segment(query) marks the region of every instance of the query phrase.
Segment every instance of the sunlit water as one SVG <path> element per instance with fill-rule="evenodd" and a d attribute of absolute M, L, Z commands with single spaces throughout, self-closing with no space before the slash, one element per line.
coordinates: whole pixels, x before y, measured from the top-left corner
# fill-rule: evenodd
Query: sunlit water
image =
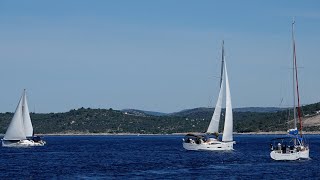
<path fill-rule="evenodd" d="M 320 135 L 309 135 L 311 160 L 278 162 L 270 159 L 269 143 L 272 138 L 277 137 L 272 135 L 238 135 L 234 138 L 238 143 L 234 145 L 235 151 L 231 152 L 221 152 L 187 151 L 182 148 L 182 136 L 46 136 L 47 145 L 43 147 L 21 148 L 9 148 L 1 147 L 0 171 L 0 179 L 320 179 Z"/>

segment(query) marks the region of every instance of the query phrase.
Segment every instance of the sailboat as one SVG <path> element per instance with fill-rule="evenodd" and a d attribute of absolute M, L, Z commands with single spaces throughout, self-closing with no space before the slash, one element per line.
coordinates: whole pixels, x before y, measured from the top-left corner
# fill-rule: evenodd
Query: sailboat
<path fill-rule="evenodd" d="M 26 90 L 24 90 L 12 119 L 2 140 L 2 146 L 6 147 L 15 146 L 19 147 L 22 146 L 43 146 L 46 142 L 42 140 L 39 136 L 34 136 L 33 132 L 33 128 L 27 103 Z"/>
<path fill-rule="evenodd" d="M 233 118 L 231 98 L 229 83 L 227 69 L 224 52 L 224 40 L 222 43 L 222 61 L 221 66 L 220 89 L 219 94 L 213 115 L 207 130 L 205 134 L 200 135 L 192 134 L 188 134 L 184 137 L 183 142 L 183 147 L 188 150 L 204 150 L 215 151 L 217 150 L 222 151 L 229 150 L 233 150 L 233 144 L 235 144 L 235 141 L 233 141 Z M 219 140 L 219 124 L 221 113 L 222 104 L 222 100 L 224 95 L 224 87 L 225 85 L 226 99 L 226 105 L 225 118 L 223 135 L 222 136 L 222 140 Z"/>
<path fill-rule="evenodd" d="M 294 128 L 288 130 L 288 136 L 280 138 L 273 139 L 270 145 L 271 149 L 270 155 L 272 159 L 277 160 L 290 160 L 309 159 L 309 146 L 304 137 L 302 131 L 302 127 L 301 112 L 299 92 L 298 75 L 296 55 L 295 41 L 294 34 L 294 29 L 295 21 L 293 21 L 292 26 L 292 33 L 293 55 L 293 110 L 294 124 Z M 299 119 L 300 126 L 298 131 L 297 124 L 297 119 Z M 296 101 L 299 102 L 296 107 Z M 296 117 L 298 113 L 298 118 Z"/>

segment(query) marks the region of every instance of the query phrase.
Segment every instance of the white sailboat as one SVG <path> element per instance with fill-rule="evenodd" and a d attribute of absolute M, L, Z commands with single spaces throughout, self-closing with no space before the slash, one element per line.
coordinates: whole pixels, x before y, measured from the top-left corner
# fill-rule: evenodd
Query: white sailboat
<path fill-rule="evenodd" d="M 233 141 L 233 118 L 231 98 L 229 83 L 227 70 L 225 58 L 224 53 L 224 41 L 222 44 L 222 59 L 221 72 L 220 89 L 218 98 L 214 113 L 211 120 L 208 128 L 206 134 L 202 135 L 187 134 L 183 140 L 183 147 L 188 150 L 208 150 L 212 151 L 219 150 L 221 151 L 226 150 L 233 150 L 233 144 L 235 144 L 235 141 Z M 218 137 L 219 133 L 218 132 L 220 118 L 222 105 L 222 101 L 224 94 L 224 87 L 225 85 L 226 99 L 226 107 L 225 118 L 224 129 L 223 134 L 221 142 Z M 213 134 L 216 137 L 212 137 Z"/>
<path fill-rule="evenodd" d="M 15 146 L 43 146 L 46 142 L 40 139 L 42 138 L 35 136 L 33 136 L 33 128 L 29 112 L 26 95 L 26 90 L 24 90 L 23 94 L 20 99 L 17 107 L 13 117 L 4 136 L 2 140 L 2 146 L 6 147 Z"/>
<path fill-rule="evenodd" d="M 301 114 L 300 101 L 299 92 L 298 79 L 298 75 L 296 57 L 296 53 L 294 33 L 294 27 L 295 21 L 293 21 L 292 26 L 292 32 L 293 54 L 293 107 L 294 125 L 294 129 L 289 129 L 288 132 L 289 133 L 288 137 L 278 138 L 272 140 L 271 146 L 271 150 L 270 155 L 272 159 L 277 160 L 290 160 L 309 159 L 309 146 L 306 142 L 305 138 L 303 137 L 302 130 L 302 125 Z M 297 112 L 300 126 L 298 131 L 297 124 Z M 297 97 L 298 106 L 296 106 L 296 99 Z"/>

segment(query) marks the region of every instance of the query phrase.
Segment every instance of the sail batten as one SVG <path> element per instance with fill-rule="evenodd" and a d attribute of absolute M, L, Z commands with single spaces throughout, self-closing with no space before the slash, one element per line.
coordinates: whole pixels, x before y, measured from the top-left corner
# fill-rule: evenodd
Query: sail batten
<path fill-rule="evenodd" d="M 223 141 L 227 142 L 228 141 L 233 141 L 233 116 L 232 109 L 231 96 L 229 84 L 228 75 L 226 66 L 226 62 L 224 62 L 225 77 L 226 91 L 226 110 L 225 117 L 224 130 L 222 140 Z"/>

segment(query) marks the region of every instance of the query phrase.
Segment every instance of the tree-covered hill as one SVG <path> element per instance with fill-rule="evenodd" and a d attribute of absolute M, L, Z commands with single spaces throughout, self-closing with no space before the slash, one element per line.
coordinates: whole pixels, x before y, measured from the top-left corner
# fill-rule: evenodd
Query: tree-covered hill
<path fill-rule="evenodd" d="M 202 132 L 206 131 L 212 115 L 213 113 L 213 109 L 207 108 L 197 108 L 167 115 L 159 116 L 150 115 L 139 111 L 141 113 L 135 113 L 110 109 L 99 109 L 82 108 L 75 110 L 63 113 L 55 113 L 39 114 L 31 113 L 31 117 L 33 124 L 35 133 L 116 133 L 135 133 L 148 134 L 171 133 Z M 288 110 L 283 110 L 275 112 L 250 112 L 234 111 L 234 132 L 284 131 L 292 127 L 292 117 L 288 117 Z M 306 122 L 309 117 L 314 117 L 318 115 L 320 111 L 320 103 L 315 103 L 303 107 L 303 113 L 305 116 Z M 6 113 L 0 113 L 0 133 L 5 133 L 6 129 L 14 113 Z M 305 128 L 305 130 L 314 131 L 320 131 L 320 123 L 311 124 L 315 121 L 313 118 Z M 223 123 L 223 119 L 224 110 L 222 113 L 222 121 L 220 124 L 220 133 Z"/>
<path fill-rule="evenodd" d="M 140 116 L 128 114 L 117 110 L 108 109 L 99 109 L 82 108 L 63 113 L 35 114 L 31 112 L 31 117 L 35 133 L 143 133 L 167 133 L 182 132 L 186 129 L 197 130 L 189 123 L 184 123 L 183 118 L 150 116 Z M 7 127 L 13 115 L 12 113 L 0 113 L 0 121 L 1 133 L 5 133 Z"/>

